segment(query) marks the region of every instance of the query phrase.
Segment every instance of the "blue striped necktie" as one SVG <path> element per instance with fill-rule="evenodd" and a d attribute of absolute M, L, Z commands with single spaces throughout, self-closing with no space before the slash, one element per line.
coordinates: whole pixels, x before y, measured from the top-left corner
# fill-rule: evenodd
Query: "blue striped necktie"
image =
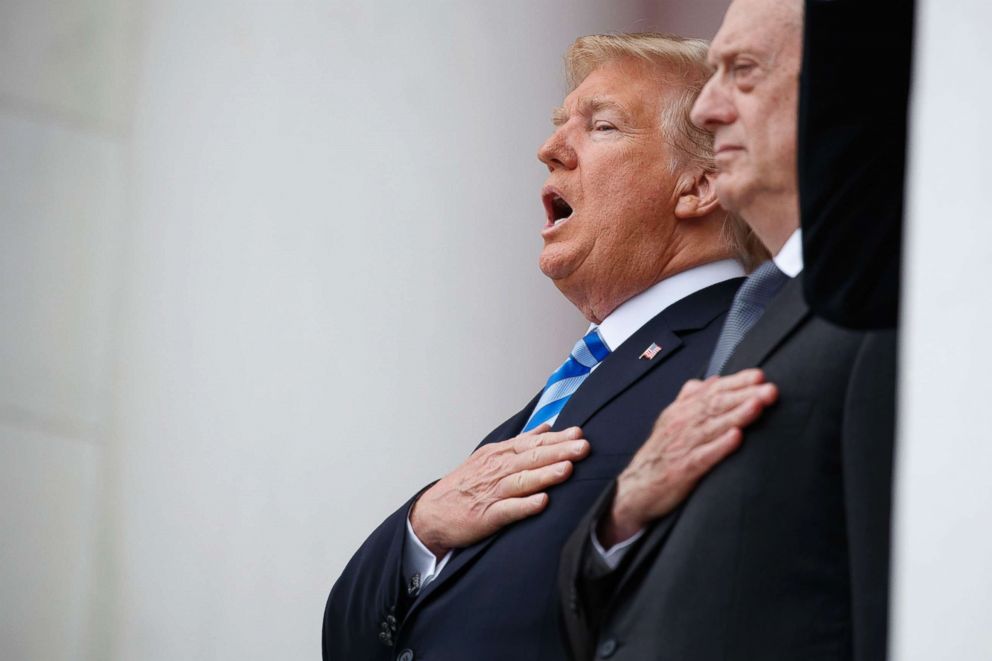
<path fill-rule="evenodd" d="M 553 424 L 569 399 L 596 365 L 609 355 L 610 351 L 595 327 L 576 343 L 569 357 L 548 379 L 540 398 L 523 431 L 528 431 L 544 423 Z"/>

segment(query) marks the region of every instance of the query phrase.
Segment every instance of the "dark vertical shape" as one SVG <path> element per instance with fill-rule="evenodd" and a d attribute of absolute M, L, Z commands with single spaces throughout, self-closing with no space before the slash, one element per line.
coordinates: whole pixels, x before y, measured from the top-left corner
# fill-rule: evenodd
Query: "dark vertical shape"
<path fill-rule="evenodd" d="M 908 99 L 910 92 L 914 3 L 910 0 L 889 3 L 873 0 L 805 0 L 805 34 L 799 105 L 798 166 L 805 274 L 805 293 L 809 306 L 824 319 L 852 328 L 892 328 L 898 320 Z"/>

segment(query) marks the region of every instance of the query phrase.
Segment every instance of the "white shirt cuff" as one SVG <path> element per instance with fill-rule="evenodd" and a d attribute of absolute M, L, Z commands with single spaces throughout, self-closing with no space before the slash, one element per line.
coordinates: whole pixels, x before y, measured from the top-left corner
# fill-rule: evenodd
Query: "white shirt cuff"
<path fill-rule="evenodd" d="M 642 529 L 629 538 L 616 544 L 607 550 L 604 549 L 597 537 L 596 532 L 598 528 L 598 520 L 593 527 L 590 537 L 593 547 L 595 551 L 610 570 L 616 569 L 626 555 L 631 546 L 644 534 L 644 530 Z"/>
<path fill-rule="evenodd" d="M 450 550 L 439 562 L 435 556 L 421 541 L 416 535 L 408 516 L 406 523 L 406 543 L 404 547 L 404 552 L 402 568 L 407 590 L 413 593 L 417 592 L 431 582 L 443 569 L 453 554 Z"/>

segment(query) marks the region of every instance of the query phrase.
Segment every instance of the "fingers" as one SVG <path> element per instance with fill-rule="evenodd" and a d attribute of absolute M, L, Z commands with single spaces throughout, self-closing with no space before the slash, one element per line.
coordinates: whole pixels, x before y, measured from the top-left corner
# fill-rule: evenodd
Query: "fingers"
<path fill-rule="evenodd" d="M 578 461 L 586 457 L 589 453 L 591 448 L 589 443 L 584 439 L 557 442 L 551 445 L 533 448 L 522 453 L 509 456 L 506 463 L 508 472 L 518 472 L 523 470 L 539 468 L 563 461 Z"/>
<path fill-rule="evenodd" d="M 726 421 L 725 415 L 752 399 L 759 410 L 775 401 L 778 394 L 775 384 L 763 383 L 764 375 L 758 370 L 747 370 L 733 377 L 711 378 L 694 386 L 687 385 L 692 394 L 677 401 L 665 409 L 656 421 L 652 437 L 658 442 L 663 441 L 673 433 L 684 437 L 691 443 L 708 442 L 734 424 Z M 735 378 L 738 385 L 732 389 L 725 384 Z M 706 438 L 695 440 L 701 432 Z M 749 383 L 757 379 L 758 383 Z"/>
<path fill-rule="evenodd" d="M 571 461 L 559 461 L 559 462 L 531 470 L 523 470 L 505 477 L 498 483 L 496 490 L 496 496 L 502 499 L 529 495 L 564 481 L 571 475 L 573 467 Z"/>
<path fill-rule="evenodd" d="M 753 385 L 733 390 L 716 392 L 708 397 L 705 404 L 706 413 L 712 416 L 723 414 L 750 399 L 756 399 L 764 405 L 773 403 L 777 396 L 777 387 L 772 384 L 763 383 L 758 385 Z"/>
<path fill-rule="evenodd" d="M 685 399 L 707 391 L 718 391 L 731 390 L 764 382 L 764 373 L 758 368 L 749 368 L 728 376 L 711 376 L 704 380 L 691 379 L 684 384 L 678 395 L 678 399 Z"/>
<path fill-rule="evenodd" d="M 516 453 L 523 453 L 538 447 L 547 446 L 566 441 L 580 439 L 583 431 L 578 427 L 572 427 L 556 432 L 551 432 L 548 424 L 544 423 L 538 427 L 506 442 Z"/>
<path fill-rule="evenodd" d="M 519 498 L 509 498 L 496 501 L 487 509 L 484 515 L 487 526 L 494 530 L 498 530 L 510 524 L 539 513 L 547 506 L 548 496 L 544 493 L 539 493 Z"/>
<path fill-rule="evenodd" d="M 536 427 L 528 431 L 523 432 L 518 436 L 528 436 L 537 435 L 551 430 L 551 426 L 549 423 L 545 422 L 540 424 Z"/>
<path fill-rule="evenodd" d="M 739 428 L 735 427 L 727 430 L 711 442 L 697 447 L 687 455 L 687 477 L 694 482 L 707 473 L 716 465 L 737 449 L 741 444 L 743 434 Z"/>
<path fill-rule="evenodd" d="M 678 398 L 688 397 L 693 395 L 703 389 L 706 382 L 698 379 L 691 379 L 685 383 L 678 394 Z"/>
<path fill-rule="evenodd" d="M 705 443 L 725 433 L 732 428 L 742 428 L 752 423 L 761 413 L 767 405 L 773 402 L 777 396 L 777 390 L 773 384 L 765 384 L 760 386 L 752 393 L 740 399 L 735 406 L 724 412 L 707 418 L 699 427 L 701 434 L 700 443 Z"/>
<path fill-rule="evenodd" d="M 731 375 L 719 377 L 714 383 L 714 388 L 718 390 L 730 389 L 734 389 L 758 384 L 764 382 L 764 375 L 763 371 L 757 368 L 749 368 Z"/>

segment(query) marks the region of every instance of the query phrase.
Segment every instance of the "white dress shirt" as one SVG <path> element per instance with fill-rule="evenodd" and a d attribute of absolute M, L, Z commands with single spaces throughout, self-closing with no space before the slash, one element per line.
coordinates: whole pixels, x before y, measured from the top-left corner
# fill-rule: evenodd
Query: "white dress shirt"
<path fill-rule="evenodd" d="M 803 270 L 803 260 L 801 234 L 801 229 L 796 229 L 790 236 L 780 250 L 773 258 L 774 263 L 783 273 L 791 278 L 795 278 Z"/>
<path fill-rule="evenodd" d="M 780 250 L 772 259 L 776 266 L 786 275 L 791 278 L 795 278 L 803 269 L 803 261 L 801 235 L 801 229 L 796 229 L 790 236 Z M 591 535 L 593 548 L 610 569 L 615 569 L 622 560 L 630 546 L 643 535 L 644 530 L 639 531 L 629 538 L 613 546 L 608 550 L 603 548 L 595 533 L 595 526 Z"/>
<path fill-rule="evenodd" d="M 696 292 L 723 281 L 744 276 L 745 272 L 737 261 L 728 259 L 706 264 L 669 277 L 623 303 L 600 323 L 598 327 L 600 336 L 611 351 L 618 347 L 645 324 L 662 311 L 674 303 Z M 441 573 L 451 556 L 451 551 L 438 561 L 417 537 L 408 518 L 406 541 L 403 557 L 403 573 L 408 586 L 420 586 L 414 589 L 423 588 Z M 597 326 L 592 324 L 590 329 Z"/>

